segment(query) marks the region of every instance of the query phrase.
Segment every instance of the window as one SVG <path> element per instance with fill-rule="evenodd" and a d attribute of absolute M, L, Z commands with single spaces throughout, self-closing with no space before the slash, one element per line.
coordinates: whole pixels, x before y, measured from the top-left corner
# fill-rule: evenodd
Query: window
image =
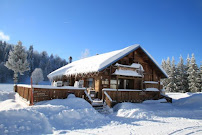
<path fill-rule="evenodd" d="M 110 88 L 112 89 L 116 89 L 116 85 L 117 81 L 116 83 L 117 80 L 110 80 Z"/>
<path fill-rule="evenodd" d="M 108 79 L 103 79 L 102 82 L 102 84 L 109 85 L 109 83 Z"/>
<path fill-rule="evenodd" d="M 94 82 L 93 84 L 94 79 L 93 78 L 89 78 L 88 81 L 88 88 L 91 88 L 89 87 L 94 88 Z"/>

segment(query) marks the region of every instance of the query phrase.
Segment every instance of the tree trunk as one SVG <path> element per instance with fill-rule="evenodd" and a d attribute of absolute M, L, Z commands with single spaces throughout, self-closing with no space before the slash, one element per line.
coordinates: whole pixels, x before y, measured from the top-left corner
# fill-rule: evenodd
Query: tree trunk
<path fill-rule="evenodd" d="M 16 72 L 14 72 L 14 79 L 13 77 L 14 81 L 14 84 L 17 84 L 18 80 L 18 73 Z"/>

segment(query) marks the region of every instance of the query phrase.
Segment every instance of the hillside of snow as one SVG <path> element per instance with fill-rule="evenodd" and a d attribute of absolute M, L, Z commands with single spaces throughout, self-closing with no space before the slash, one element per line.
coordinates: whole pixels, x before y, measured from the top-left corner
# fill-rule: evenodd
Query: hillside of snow
<path fill-rule="evenodd" d="M 87 102 L 84 99 L 78 98 L 71 94 L 67 99 L 58 99 L 40 102 L 33 106 L 29 106 L 23 101 L 19 95 L 13 92 L 13 85 L 0 84 L 0 135 L 15 134 L 76 134 L 104 134 L 109 135 L 119 134 L 123 135 L 134 134 L 175 134 L 173 135 L 182 134 L 202 134 L 202 93 L 166 93 L 173 98 L 173 103 L 161 103 L 166 100 L 153 100 L 145 101 L 142 103 L 127 103 L 127 102 L 118 104 L 114 107 L 112 112 L 108 114 L 100 114 Z"/>

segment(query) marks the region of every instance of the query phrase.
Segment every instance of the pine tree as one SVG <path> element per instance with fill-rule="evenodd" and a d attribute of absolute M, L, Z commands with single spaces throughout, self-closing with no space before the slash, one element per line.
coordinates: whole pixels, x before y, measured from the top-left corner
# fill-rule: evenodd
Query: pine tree
<path fill-rule="evenodd" d="M 163 88 L 166 89 L 168 80 L 167 81 L 167 77 L 166 79 L 162 79 L 161 81 L 163 84 Z M 167 67 L 165 59 L 163 59 L 162 62 L 162 67 L 166 72 L 166 65 Z"/>
<path fill-rule="evenodd" d="M 28 61 L 30 66 L 29 75 L 30 77 L 32 72 L 33 72 L 34 68 L 34 64 L 33 51 L 33 46 L 32 44 L 29 48 L 28 53 Z"/>
<path fill-rule="evenodd" d="M 27 61 L 27 54 L 25 53 L 25 49 L 23 48 L 21 40 L 20 42 L 19 40 L 18 45 L 14 46 L 13 50 L 10 51 L 9 54 L 8 60 L 5 65 L 8 69 L 10 69 L 14 71 L 14 83 L 16 84 L 18 81 L 18 74 L 19 72 L 22 76 L 24 74 L 22 73 L 29 70 L 29 63 Z"/>
<path fill-rule="evenodd" d="M 165 68 L 165 70 L 169 77 L 170 77 L 171 71 L 171 64 L 169 56 L 166 61 L 166 65 L 164 66 Z M 164 86 L 166 91 L 169 92 L 170 92 L 170 89 L 168 85 L 170 81 L 170 79 L 168 78 L 164 80 Z"/>
<path fill-rule="evenodd" d="M 197 81 L 198 73 L 198 67 L 197 67 L 194 55 L 193 53 L 191 59 L 188 70 L 188 82 L 189 88 L 191 92 L 195 92 L 199 91 L 198 87 L 199 85 Z"/>
<path fill-rule="evenodd" d="M 198 71 L 197 84 L 198 82 L 198 92 L 202 92 L 202 65 L 200 65 L 200 69 Z"/>
<path fill-rule="evenodd" d="M 176 69 L 174 57 L 172 59 L 172 66 L 171 64 L 169 79 L 168 77 L 169 82 L 167 86 L 167 90 L 170 92 L 176 92 Z"/>
<path fill-rule="evenodd" d="M 171 62 L 169 56 L 166 61 L 166 69 L 165 69 L 167 74 L 170 75 L 171 69 Z"/>
<path fill-rule="evenodd" d="M 3 49 L 4 51 L 3 47 L 3 43 L 0 39 L 0 64 L 3 60 Z"/>
<path fill-rule="evenodd" d="M 200 89 L 202 93 L 202 64 L 201 64 L 201 66 L 200 66 Z M 202 62 L 201 62 L 202 63 Z"/>
<path fill-rule="evenodd" d="M 43 74 L 45 78 L 45 80 L 48 80 L 46 75 L 48 74 L 46 68 L 47 70 L 46 66 L 47 68 L 48 59 L 48 55 L 46 51 L 43 51 L 40 55 L 39 69 L 40 67 L 43 71 Z M 56 63 L 55 62 L 55 64 L 56 64 Z"/>
<path fill-rule="evenodd" d="M 184 61 L 182 56 L 180 56 L 180 60 L 177 66 L 176 71 L 176 77 L 177 83 L 176 81 L 177 86 L 176 91 L 179 92 L 185 92 L 186 90 L 185 86 L 186 84 L 186 80 L 185 73 L 186 71 L 185 70 Z"/>
<path fill-rule="evenodd" d="M 185 68 L 185 86 L 184 84 L 185 90 L 186 92 L 190 92 L 189 85 L 188 84 L 189 82 L 188 81 L 189 71 L 188 71 L 190 64 L 190 60 L 189 53 L 187 56 Z"/>

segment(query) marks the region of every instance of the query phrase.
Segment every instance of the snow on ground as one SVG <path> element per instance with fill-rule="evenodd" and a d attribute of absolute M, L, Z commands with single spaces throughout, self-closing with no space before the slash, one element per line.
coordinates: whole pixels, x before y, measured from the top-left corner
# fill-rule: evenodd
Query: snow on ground
<path fill-rule="evenodd" d="M 103 115 L 99 113 L 87 102 L 84 99 L 78 98 L 71 94 L 67 99 L 58 99 L 40 102 L 33 106 L 27 106 L 25 102 L 23 102 L 19 95 L 13 92 L 13 85 L 0 84 L 0 135 L 9 134 L 76 134 L 103 134 L 110 135 L 119 134 L 123 135 L 134 134 L 168 134 L 172 135 L 185 134 L 202 134 L 202 93 L 198 93 L 194 94 L 190 93 L 168 93 L 168 95 L 174 99 L 173 104 L 167 103 L 160 103 L 166 101 L 163 99 L 146 101 L 142 103 L 127 103 L 127 102 L 118 104 L 114 107 L 112 113 Z"/>
<path fill-rule="evenodd" d="M 0 84 L 0 91 L 4 91 L 13 92 L 13 86 L 15 85 L 11 84 Z"/>
<path fill-rule="evenodd" d="M 191 93 L 166 93 L 167 96 L 168 94 L 168 96 L 173 98 L 171 99 L 177 100 L 181 98 L 185 98 L 190 96 L 191 95 L 193 94 Z"/>

